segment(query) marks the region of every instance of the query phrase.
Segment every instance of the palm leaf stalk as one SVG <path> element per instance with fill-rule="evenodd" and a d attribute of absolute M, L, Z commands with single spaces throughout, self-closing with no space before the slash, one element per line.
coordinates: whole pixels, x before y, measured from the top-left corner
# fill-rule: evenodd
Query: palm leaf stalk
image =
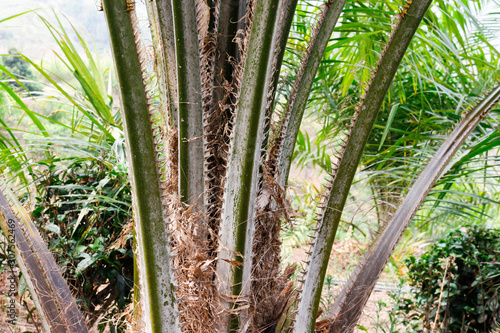
<path fill-rule="evenodd" d="M 267 93 L 273 73 L 273 57 L 278 29 L 277 25 L 281 6 L 279 2 L 271 1 L 259 1 L 250 4 L 249 13 L 251 22 L 243 72 L 237 105 L 226 180 L 226 185 L 224 192 L 220 230 L 220 241 L 224 248 L 219 254 L 217 273 L 220 283 L 219 289 L 223 294 L 234 295 L 240 295 L 242 290 L 248 291 L 251 285 L 250 278 L 251 272 L 252 244 L 255 228 L 254 223 L 255 215 L 255 202 L 258 194 L 259 176 L 261 161 L 261 148 L 266 134 L 264 130 L 266 119 Z M 222 320 L 221 326 L 228 326 L 229 317 Z M 230 325 L 236 327 L 239 323 L 235 320 Z"/>
<path fill-rule="evenodd" d="M 283 61 L 290 32 L 293 22 L 295 14 L 295 10 L 297 6 L 298 0 L 284 0 L 281 11 L 279 25 L 281 28 L 281 33 L 280 33 L 276 48 L 279 54 L 276 60 L 276 68 L 273 79 L 272 78 L 273 86 L 272 91 L 274 96 L 279 81 L 280 71 Z"/>
<path fill-rule="evenodd" d="M 178 124 L 177 70 L 176 63 L 175 40 L 170 37 L 174 35 L 174 28 L 172 2 L 161 0 L 146 1 L 146 5 L 155 52 L 156 70 L 162 108 L 168 110 L 168 125 L 177 128 Z"/>
<path fill-rule="evenodd" d="M 278 167 L 280 178 L 280 185 L 283 186 L 287 183 L 288 176 L 290 169 L 295 143 L 313 83 L 324 53 L 338 19 L 346 2 L 345 0 L 339 1 L 330 1 L 324 4 L 324 9 L 321 14 L 301 68 L 294 84 L 293 92 L 288 100 L 283 121 L 281 125 L 280 134 L 275 145 L 281 150 L 276 153 L 278 160 Z"/>
<path fill-rule="evenodd" d="M 337 298 L 335 303 L 330 312 L 334 319 L 330 333 L 348 333 L 352 331 L 373 288 L 403 234 L 427 195 L 443 172 L 454 155 L 468 136 L 486 116 L 500 101 L 500 84 L 473 109 L 465 114 L 462 119 L 445 141 L 417 179 L 396 211 L 393 218 L 376 242 L 366 253 Z"/>
<path fill-rule="evenodd" d="M 392 36 L 383 53 L 378 66 L 366 91 L 362 100 L 357 106 L 350 131 L 338 157 L 332 177 L 327 186 L 329 193 L 324 200 L 322 212 L 318 220 L 318 225 L 315 238 L 313 242 L 307 270 L 302 287 L 302 292 L 297 312 L 295 332 L 313 332 L 324 280 L 333 243 L 350 187 L 369 135 L 383 101 L 399 65 L 409 44 L 432 0 L 414 1 L 406 11 L 406 15 L 400 17 L 400 21 L 394 30 Z"/>
<path fill-rule="evenodd" d="M 210 11 L 214 17 L 213 27 L 211 24 L 200 43 L 200 47 L 202 51 L 202 63 L 208 72 L 203 74 L 203 80 L 205 156 L 209 156 L 205 160 L 205 205 L 208 225 L 213 234 L 209 237 L 211 257 L 215 258 L 217 254 L 217 242 L 215 238 L 218 234 L 222 207 L 221 200 L 223 193 L 223 182 L 227 169 L 227 158 L 229 153 L 230 129 L 234 119 L 235 101 L 241 75 L 241 56 L 243 45 L 233 42 L 235 38 L 243 36 L 247 21 L 244 16 L 246 11 L 246 4 L 236 0 L 223 0 L 216 3 Z"/>
<path fill-rule="evenodd" d="M 179 149 L 179 193 L 183 202 L 189 205 L 196 203 L 200 208 L 204 202 L 202 195 L 204 190 L 203 164 L 197 161 L 204 161 L 203 146 L 203 122 L 200 59 L 196 7 L 196 1 L 192 0 L 184 1 L 176 0 L 172 2 L 173 8 L 173 17 L 176 46 L 175 46 L 177 65 L 178 123 Z"/>
<path fill-rule="evenodd" d="M 162 178 L 157 145 L 159 142 L 158 133 L 161 129 L 152 118 L 148 97 L 141 64 L 140 49 L 136 45 L 137 30 L 135 14 L 128 2 L 105 0 L 102 4 L 108 24 L 112 49 L 121 90 L 123 127 L 128 140 L 127 149 L 127 157 L 129 161 L 129 173 L 133 197 L 133 202 L 139 271 L 141 284 L 141 301 L 143 305 L 143 316 L 147 331 L 156 332 L 176 332 L 180 331 L 175 293 L 175 279 L 173 270 L 171 249 L 166 243 L 170 238 L 167 226 L 168 219 L 166 209 L 162 200 Z"/>
<path fill-rule="evenodd" d="M 88 332 L 84 319 L 78 308 L 66 282 L 63 277 L 52 255 L 38 232 L 37 227 L 33 224 L 25 210 L 6 186 L 3 183 L 0 192 L 0 226 L 4 235 L 8 241 L 9 248 L 15 255 L 17 262 L 27 282 L 28 288 L 37 308 L 45 332 L 73 332 L 84 333 Z M 8 260 L 15 261 L 12 257 Z"/>

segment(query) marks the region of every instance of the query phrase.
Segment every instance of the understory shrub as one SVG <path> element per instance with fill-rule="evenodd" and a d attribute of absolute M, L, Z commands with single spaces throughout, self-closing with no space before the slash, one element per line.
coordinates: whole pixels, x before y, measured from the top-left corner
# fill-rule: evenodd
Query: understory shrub
<path fill-rule="evenodd" d="M 500 284 L 500 231 L 496 229 L 488 229 L 476 226 L 466 228 L 461 228 L 452 232 L 432 246 L 428 251 L 419 258 L 411 257 L 406 260 L 410 284 L 416 288 L 415 297 L 402 299 L 398 307 L 405 315 L 406 324 L 416 332 L 490 332 L 496 325 L 499 319 L 499 302 L 498 291 Z"/>
<path fill-rule="evenodd" d="M 131 301 L 133 279 L 132 223 L 130 205 L 130 190 L 126 173 L 109 169 L 99 160 L 76 160 L 66 168 L 56 167 L 52 164 L 35 176 L 38 194 L 32 216 L 48 246 L 62 270 L 76 297 L 80 308 L 86 314 L 91 325 L 97 321 L 103 325 L 114 326 L 115 330 L 121 326 L 119 315 Z"/>

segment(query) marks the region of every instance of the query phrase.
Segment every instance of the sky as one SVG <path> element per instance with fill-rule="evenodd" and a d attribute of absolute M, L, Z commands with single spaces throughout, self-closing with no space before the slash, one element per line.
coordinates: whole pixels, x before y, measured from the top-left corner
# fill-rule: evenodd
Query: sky
<path fill-rule="evenodd" d="M 60 18 L 65 28 L 71 31 L 70 22 L 77 29 L 85 35 L 89 42 L 95 44 L 96 51 L 100 54 L 110 54 L 107 28 L 105 22 L 104 13 L 97 10 L 97 0 L 80 0 L 76 1 L 60 0 L 22 0 L 8 1 L 3 1 L 0 13 L 0 20 L 30 10 L 36 9 L 36 13 L 28 13 L 14 19 L 6 21 L 0 23 L 0 53 L 5 54 L 13 46 L 30 58 L 39 60 L 55 58 L 52 50 L 58 50 L 57 45 L 42 21 L 36 14 L 48 19 L 51 24 L 58 25 L 54 13 Z M 138 1 L 137 8 L 142 30 L 146 32 L 148 24 L 144 4 Z"/>

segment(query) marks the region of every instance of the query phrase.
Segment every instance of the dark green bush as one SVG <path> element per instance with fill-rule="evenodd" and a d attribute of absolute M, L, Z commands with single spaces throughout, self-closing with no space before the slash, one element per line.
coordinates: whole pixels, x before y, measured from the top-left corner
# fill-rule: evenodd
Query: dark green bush
<path fill-rule="evenodd" d="M 456 230 L 430 247 L 428 251 L 419 258 L 411 257 L 406 261 L 410 284 L 416 288 L 415 299 L 403 299 L 399 305 L 406 316 L 406 323 L 416 331 L 421 332 L 430 331 L 433 324 L 437 323 L 434 332 L 490 332 L 499 319 L 499 304 L 498 291 L 500 284 L 500 231 L 495 229 L 487 229 L 480 227 L 474 226 Z"/>
<path fill-rule="evenodd" d="M 72 288 L 81 309 L 88 314 L 89 323 L 112 321 L 117 319 L 131 299 L 131 292 L 133 288 L 133 263 L 130 191 L 126 173 L 108 169 L 104 164 L 97 160 L 76 160 L 66 168 L 56 167 L 51 165 L 43 169 L 36 177 L 35 185 L 38 190 L 37 202 L 32 213 L 33 219 L 37 224 L 42 235 L 47 241 L 49 248 L 62 268 L 65 277 Z"/>
<path fill-rule="evenodd" d="M 19 80 L 24 81 L 23 84 L 27 91 L 32 93 L 40 91 L 42 87 L 40 83 L 36 82 L 37 80 L 36 76 L 33 74 L 31 65 L 20 57 L 16 48 L 10 48 L 7 55 L 2 58 L 3 67 L 4 66 Z M 21 86 L 15 81 L 5 83 L 15 90 L 19 89 Z M 0 76 L 1 79 L 9 80 L 10 78 L 6 75 L 2 73 Z"/>

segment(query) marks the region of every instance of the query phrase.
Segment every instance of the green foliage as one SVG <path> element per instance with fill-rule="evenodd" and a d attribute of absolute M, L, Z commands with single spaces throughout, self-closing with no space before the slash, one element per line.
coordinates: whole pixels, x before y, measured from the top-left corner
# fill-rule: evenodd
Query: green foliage
<path fill-rule="evenodd" d="M 435 140 L 437 131 L 449 128 L 465 109 L 475 103 L 475 99 L 485 93 L 485 88 L 497 79 L 499 54 L 496 48 L 490 43 L 495 20 L 477 20 L 481 16 L 490 16 L 487 9 L 489 1 L 470 1 L 466 3 L 454 0 L 440 0 L 435 2 L 427 13 L 402 63 L 381 109 L 367 147 L 368 154 L 363 163 L 372 169 L 387 169 L 404 163 L 404 157 L 421 155 L 419 150 L 413 151 L 422 141 Z M 329 152 L 336 144 L 335 140 L 350 122 L 349 116 L 353 114 L 353 107 L 359 100 L 361 92 L 365 89 L 395 23 L 395 14 L 399 12 L 398 3 L 377 0 L 363 1 L 349 0 L 345 7 L 324 56 L 310 97 L 309 114 L 311 122 L 322 125 L 315 137 L 308 138 L 304 132 L 296 150 L 300 164 L 312 161 L 327 170 L 332 167 L 328 160 Z M 307 40 L 311 38 L 316 7 L 309 2 L 303 1 L 294 21 L 294 38 L 288 42 L 285 75 L 279 94 L 286 96 L 293 78 L 294 69 L 301 58 Z"/>
<path fill-rule="evenodd" d="M 432 331 L 463 332 L 489 332 L 499 320 L 499 307 L 498 288 L 500 281 L 500 230 L 490 229 L 475 226 L 456 230 L 432 246 L 426 253 L 419 258 L 411 257 L 405 262 L 409 270 L 409 281 L 416 289 L 415 299 L 405 298 L 399 304 L 401 311 L 406 314 L 406 323 L 416 331 L 421 332 L 428 331 L 436 322 L 436 328 Z"/>
<path fill-rule="evenodd" d="M 292 223 L 283 225 L 281 233 L 284 248 L 288 249 L 305 246 L 310 240 L 314 233 L 313 229 L 315 225 L 317 216 L 315 207 L 317 203 L 318 188 L 311 184 L 304 183 L 299 183 L 289 187 L 290 190 L 295 192 L 291 202 L 291 207 L 293 210 L 293 218 Z"/>
<path fill-rule="evenodd" d="M 480 0 L 464 2 L 453 0 L 435 0 L 426 15 L 399 68 L 370 135 L 356 180 L 353 190 L 369 188 L 373 197 L 362 199 L 375 207 L 378 222 L 369 227 L 375 230 L 384 225 L 401 197 L 428 160 L 435 152 L 444 136 L 467 109 L 474 105 L 499 77 L 498 64 L 500 59 L 498 49 L 492 44 L 495 28 L 495 8 L 490 1 Z M 349 0 L 335 29 L 319 70 L 309 99 L 308 112 L 295 146 L 295 162 L 301 167 L 318 166 L 329 173 L 353 111 L 353 107 L 359 100 L 395 24 L 395 14 L 399 11 L 398 2 Z M 458 154 L 462 156 L 438 182 L 414 220 L 419 233 L 426 233 L 424 237 L 435 237 L 450 227 L 455 227 L 472 218 L 491 218 L 497 191 L 490 191 L 489 184 L 496 185 L 490 169 L 494 164 L 492 147 L 498 147 L 498 113 L 493 111 L 476 129 Z M 314 3 L 301 1 L 293 26 L 293 39 L 289 40 L 282 83 L 280 87 L 278 104 L 286 100 L 305 47 L 312 34 L 312 27 L 317 9 Z M 366 228 L 365 219 L 358 216 L 353 221 L 361 228 Z M 438 218 L 441 223 L 433 223 Z"/>
<path fill-rule="evenodd" d="M 91 46 L 86 42 L 86 37 L 73 26 L 71 31 L 66 31 L 56 15 L 57 25 L 51 24 L 49 20 L 39 17 L 50 32 L 61 50 L 55 54 L 64 66 L 55 73 L 48 70 L 46 65 L 37 64 L 31 59 L 19 53 L 16 59 L 34 68 L 44 83 L 42 92 L 36 96 L 30 93 L 23 80 L 18 80 L 16 74 L 4 66 L 0 66 L 0 123 L 4 130 L 0 131 L 0 171 L 9 179 L 18 178 L 23 186 L 28 186 L 33 165 L 42 162 L 46 164 L 57 164 L 64 160 L 81 158 L 82 154 L 92 159 L 97 158 L 96 154 L 103 150 L 107 150 L 122 137 L 121 120 L 117 109 L 113 102 L 112 83 L 110 69 L 103 66 L 103 58 L 91 52 Z M 20 89 L 10 88 L 11 80 L 19 85 Z M 73 36 L 77 38 L 79 45 L 72 44 Z M 76 48 L 84 50 L 84 56 L 79 54 Z M 40 140 L 41 134 L 46 138 Z"/>
<path fill-rule="evenodd" d="M 42 235 L 45 239 L 79 301 L 80 308 L 89 315 L 89 323 L 93 323 L 103 315 L 120 313 L 131 300 L 133 281 L 132 223 L 130 211 L 130 191 L 126 173 L 110 170 L 102 163 L 95 161 L 82 161 L 76 160 L 65 169 L 57 168 L 53 165 L 39 172 L 35 185 L 39 191 L 32 215 Z"/>
<path fill-rule="evenodd" d="M 109 68 L 104 67 L 102 57 L 93 54 L 85 36 L 76 30 L 66 31 L 56 15 L 58 25 L 51 24 L 49 20 L 39 17 L 60 47 L 60 52 L 56 54 L 64 67 L 53 72 L 21 54 L 16 54 L 16 61 L 35 69 L 37 75 L 44 78 L 43 92 L 35 95 L 30 92 L 26 81 L 7 65 L 10 56 L 4 56 L 4 67 L 0 67 L 0 91 L 5 97 L 1 107 L 12 111 L 0 113 L 0 122 L 4 129 L 0 133 L 0 162 L 0 170 L 7 179 L 20 180 L 18 194 L 27 206 L 33 207 L 32 218 L 48 245 L 78 301 L 78 305 L 87 318 L 89 324 L 100 330 L 123 331 L 125 307 L 131 302 L 133 282 L 132 226 L 130 193 L 119 112 L 113 104 L 111 75 Z M 78 46 L 72 43 L 76 36 Z M 19 85 L 13 88 L 11 81 Z"/>
<path fill-rule="evenodd" d="M 37 78 L 33 73 L 30 64 L 24 60 L 22 58 L 19 54 L 17 49 L 11 47 L 8 51 L 8 56 L 3 57 L 2 60 L 3 66 L 19 80 L 22 80 L 25 88 L 30 92 L 36 92 L 41 90 L 41 85 L 36 82 Z M 12 88 L 17 89 L 22 88 L 19 82 L 14 81 L 6 83 Z M 1 79 L 6 79 L 4 73 L 0 78 Z"/>

